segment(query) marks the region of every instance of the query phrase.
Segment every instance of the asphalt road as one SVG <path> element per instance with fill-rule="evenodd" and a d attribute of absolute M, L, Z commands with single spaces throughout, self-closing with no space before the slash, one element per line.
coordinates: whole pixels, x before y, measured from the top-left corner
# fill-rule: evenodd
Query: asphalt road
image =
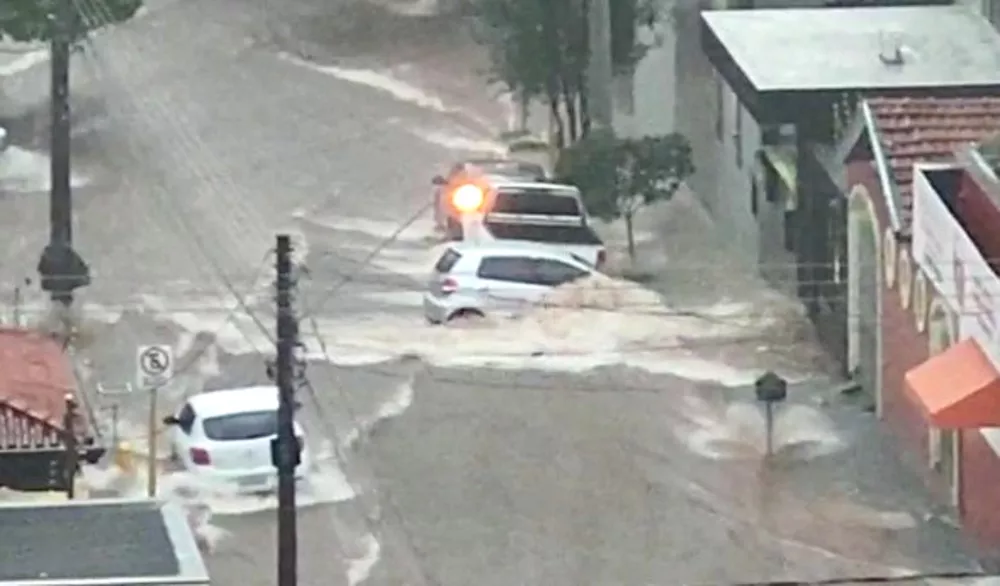
<path fill-rule="evenodd" d="M 764 366 L 788 364 L 777 353 L 724 341 L 732 333 L 707 334 L 698 351 L 684 341 L 712 329 L 667 316 L 595 314 L 588 323 L 570 315 L 534 326 L 487 323 L 441 329 L 422 323 L 418 292 L 436 242 L 423 217 L 368 265 L 366 255 L 427 203 L 429 176 L 471 147 L 488 148 L 505 112 L 466 76 L 477 60 L 446 32 L 447 22 L 390 19 L 358 4 L 177 1 L 155 5 L 148 15 L 100 37 L 77 61 L 77 243 L 94 270 L 94 285 L 83 294 L 81 361 L 87 387 L 117 388 L 134 379 L 135 346 L 159 341 L 176 347 L 179 373 L 160 398 L 161 415 L 176 408 L 188 393 L 265 382 L 263 362 L 271 351 L 269 337 L 234 302 L 236 288 L 267 330 L 273 321 L 265 260 L 276 230 L 293 231 L 309 274 L 300 280 L 312 389 L 299 391 L 318 467 L 300 497 L 300 559 L 303 585 L 370 584 L 595 584 L 706 583 L 853 576 L 969 567 L 956 538 L 899 466 L 873 420 L 845 405 L 820 406 L 830 387 L 821 377 L 803 376 L 781 421 L 780 453 L 771 466 L 763 466 L 761 415 L 749 401 L 748 381 Z M 215 585 L 273 584 L 275 521 L 272 501 L 196 492 L 193 498 L 208 504 L 222 536 L 208 559 Z M 11 283 L 30 273 L 47 232 L 44 194 L 8 186 L 0 200 L 3 281 Z M 45 150 L 38 123 L 45 71 L 32 70 L 4 87 L 17 113 L 7 122 L 24 152 Z M 147 397 L 135 394 L 95 400 L 104 424 L 117 404 L 120 436 L 142 449 Z M 623 352 L 604 353 L 609 337 L 637 328 L 650 340 L 631 339 Z M 165 474 L 163 494 L 176 499 L 179 474 Z M 337 289 L 345 274 L 356 280 Z"/>

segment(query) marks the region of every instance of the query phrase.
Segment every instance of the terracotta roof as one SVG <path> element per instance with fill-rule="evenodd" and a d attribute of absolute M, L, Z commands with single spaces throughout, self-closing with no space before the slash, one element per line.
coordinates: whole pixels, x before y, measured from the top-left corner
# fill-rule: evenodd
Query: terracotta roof
<path fill-rule="evenodd" d="M 911 195 L 914 163 L 954 160 L 955 150 L 970 143 L 975 143 L 1000 132 L 1000 97 L 966 97 L 944 98 L 922 97 L 879 97 L 867 99 L 867 103 L 873 115 L 886 157 L 902 201 L 904 224 L 909 225 L 912 199 Z"/>
<path fill-rule="evenodd" d="M 75 394 L 74 373 L 69 359 L 55 340 L 38 332 L 20 329 L 0 328 L 0 400 L 62 429 L 62 420 L 65 410 L 65 398 L 67 394 Z"/>

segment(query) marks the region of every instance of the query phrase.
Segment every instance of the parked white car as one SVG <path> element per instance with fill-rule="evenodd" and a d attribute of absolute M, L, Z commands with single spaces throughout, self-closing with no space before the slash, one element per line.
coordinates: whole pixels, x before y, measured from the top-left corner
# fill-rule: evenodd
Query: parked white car
<path fill-rule="evenodd" d="M 175 415 L 166 417 L 163 422 L 170 427 L 170 442 L 171 456 L 187 470 L 210 481 L 233 486 L 240 492 L 267 492 L 277 488 L 277 471 L 272 462 L 271 451 L 272 440 L 277 437 L 279 396 L 275 386 L 257 386 L 208 392 L 191 396 Z M 303 478 L 309 466 L 306 438 L 303 428 L 295 421 L 295 431 L 302 448 L 301 462 L 296 470 L 296 478 Z"/>
<path fill-rule="evenodd" d="M 596 270 L 581 258 L 561 250 L 530 243 L 507 242 L 500 245 L 479 245 L 471 243 L 454 243 L 447 248 L 436 263 L 423 299 L 425 317 L 430 323 L 439 324 L 461 316 L 482 316 L 489 315 L 516 316 L 539 304 L 555 287 L 595 274 Z"/>

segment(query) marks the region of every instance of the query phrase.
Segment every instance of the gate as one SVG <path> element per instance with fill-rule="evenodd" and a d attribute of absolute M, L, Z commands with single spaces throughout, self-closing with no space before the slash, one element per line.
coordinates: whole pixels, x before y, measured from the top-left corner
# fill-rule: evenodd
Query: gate
<path fill-rule="evenodd" d="M 12 404 L 0 402 L 0 485 L 21 491 L 66 490 L 66 475 L 64 471 L 67 460 L 62 429 Z M 81 435 L 78 440 L 82 458 L 87 461 L 94 461 L 102 455 L 104 450 L 98 446 L 92 437 Z"/>

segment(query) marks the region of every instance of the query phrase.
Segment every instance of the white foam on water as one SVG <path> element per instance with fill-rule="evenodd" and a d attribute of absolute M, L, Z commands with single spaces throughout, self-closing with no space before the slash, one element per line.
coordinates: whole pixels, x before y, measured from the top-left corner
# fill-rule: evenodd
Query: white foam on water
<path fill-rule="evenodd" d="M 500 142 L 468 137 L 457 134 L 447 133 L 436 130 L 429 130 L 411 129 L 415 136 L 431 144 L 453 150 L 484 155 L 505 156 L 509 153 L 507 146 Z"/>
<path fill-rule="evenodd" d="M 409 380 L 397 386 L 394 392 L 388 400 L 380 404 L 375 413 L 371 417 L 362 418 L 343 439 L 342 446 L 346 448 L 353 446 L 383 421 L 399 417 L 412 405 L 415 395 L 413 380 Z"/>
<path fill-rule="evenodd" d="M 423 293 L 418 291 L 389 291 L 385 292 L 379 292 L 365 293 L 364 297 L 376 302 L 404 307 L 421 307 L 423 302 Z"/>
<path fill-rule="evenodd" d="M 688 397 L 682 405 L 687 423 L 674 426 L 674 433 L 690 450 L 704 457 L 716 460 L 739 459 L 757 459 L 766 455 L 766 418 L 760 406 L 752 403 L 732 403 L 716 410 L 699 399 Z M 806 460 L 843 450 L 847 445 L 835 430 L 831 421 L 817 409 L 807 405 L 786 405 L 775 411 L 773 445 L 776 452 L 785 449 L 795 449 L 797 458 Z"/>
<path fill-rule="evenodd" d="M 631 365 L 651 372 L 670 373 L 696 380 L 710 380 L 729 385 L 744 385 L 758 377 L 760 369 L 738 369 L 699 358 L 687 347 L 693 343 L 710 343 L 713 338 L 726 339 L 752 335 L 773 322 L 773 317 L 750 304 L 726 303 L 702 308 L 697 316 L 671 311 L 657 294 L 630 283 L 605 278 L 582 282 L 554 291 L 541 306 L 516 319 L 492 318 L 454 322 L 445 326 L 428 326 L 420 316 L 373 314 L 342 320 L 326 320 L 319 325 L 336 363 L 355 365 L 371 364 L 413 354 L 436 366 L 492 366 L 500 368 L 535 368 L 559 371 L 581 371 L 604 365 Z"/>
<path fill-rule="evenodd" d="M 323 215 L 311 214 L 304 210 L 298 210 L 297 218 L 319 227 L 337 231 L 360 233 L 380 241 L 392 238 L 396 242 L 404 242 L 424 244 L 435 237 L 434 225 L 429 211 L 408 226 L 397 234 L 401 221 L 380 220 L 368 218 L 337 215 Z M 371 249 L 371 245 L 363 248 Z"/>
<path fill-rule="evenodd" d="M 330 65 L 322 65 L 310 62 L 289 54 L 282 53 L 278 56 L 283 60 L 308 69 L 346 81 L 366 86 L 390 95 L 397 100 L 415 105 L 419 107 L 439 112 L 447 112 L 451 111 L 440 98 L 429 94 L 423 90 L 396 78 L 388 72 L 369 69 L 356 69 L 346 68 Z"/>
<path fill-rule="evenodd" d="M 0 191 L 23 193 L 41 193 L 49 190 L 50 182 L 49 172 L 50 160 L 48 155 L 14 146 L 10 146 L 0 153 Z M 90 183 L 89 177 L 74 173 L 71 179 L 71 185 L 78 188 L 83 187 Z"/>
<path fill-rule="evenodd" d="M 11 55 L 0 63 L 0 77 L 12 76 L 26 71 L 49 61 L 49 50 L 35 50 Z"/>
<path fill-rule="evenodd" d="M 381 3 L 385 8 L 398 15 L 412 17 L 425 17 L 437 15 L 441 11 L 440 0 L 406 0 L 402 2 L 398 0 L 387 0 Z"/>
<path fill-rule="evenodd" d="M 347 577 L 349 586 L 357 586 L 367 581 L 370 577 L 372 571 L 380 559 L 381 549 L 381 545 L 373 534 L 366 534 L 361 539 L 364 553 L 361 557 L 349 560 L 347 571 Z"/>

